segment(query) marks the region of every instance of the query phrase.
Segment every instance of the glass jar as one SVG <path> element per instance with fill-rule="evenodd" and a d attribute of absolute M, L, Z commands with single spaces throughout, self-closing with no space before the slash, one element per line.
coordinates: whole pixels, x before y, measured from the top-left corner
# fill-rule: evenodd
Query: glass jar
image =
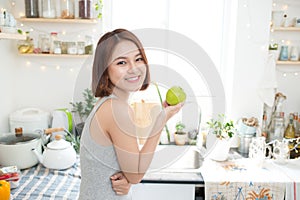
<path fill-rule="evenodd" d="M 67 53 L 72 55 L 77 54 L 77 49 L 76 42 L 68 42 L 67 47 Z"/>
<path fill-rule="evenodd" d="M 61 54 L 62 53 L 61 46 L 61 41 L 56 40 L 56 41 L 53 42 L 53 53 L 56 54 Z"/>
<path fill-rule="evenodd" d="M 85 54 L 93 54 L 93 40 L 92 36 L 86 35 L 85 38 L 86 41 L 85 46 L 86 44 L 85 49 Z"/>
<path fill-rule="evenodd" d="M 85 54 L 85 42 L 83 41 L 78 41 L 77 44 L 77 54 L 81 55 Z"/>
<path fill-rule="evenodd" d="M 92 0 L 79 0 L 79 18 L 86 19 L 91 19 L 93 14 L 92 9 Z"/>
<path fill-rule="evenodd" d="M 26 17 L 29 18 L 39 18 L 39 0 L 25 0 L 25 9 Z"/>
<path fill-rule="evenodd" d="M 61 16 L 59 16 L 63 19 L 73 19 L 75 18 L 74 13 L 75 6 L 74 5 L 74 0 L 61 0 L 61 5 L 60 3 L 61 9 Z"/>
<path fill-rule="evenodd" d="M 55 7 L 56 3 L 55 0 L 42 0 L 42 17 L 45 18 L 56 18 L 56 5 Z"/>
<path fill-rule="evenodd" d="M 50 39 L 49 35 L 43 34 L 41 35 L 40 36 L 40 42 L 39 40 L 40 44 L 39 45 L 41 49 L 41 52 L 44 54 L 49 54 L 50 52 Z"/>

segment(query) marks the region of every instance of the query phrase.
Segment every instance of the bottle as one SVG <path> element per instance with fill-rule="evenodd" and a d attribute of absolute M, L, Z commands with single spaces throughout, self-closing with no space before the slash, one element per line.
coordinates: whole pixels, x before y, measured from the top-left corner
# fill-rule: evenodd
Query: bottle
<path fill-rule="evenodd" d="M 58 41 L 57 32 L 51 32 L 50 35 L 50 54 L 53 54 L 54 52 L 54 42 L 57 41 Z"/>
<path fill-rule="evenodd" d="M 39 0 L 25 0 L 25 11 L 26 15 L 24 15 L 28 18 L 39 18 Z"/>
<path fill-rule="evenodd" d="M 75 18 L 74 11 L 75 13 L 75 9 L 74 0 L 61 0 L 61 5 L 60 3 L 61 9 L 61 16 L 59 16 L 63 19 L 73 19 Z"/>
<path fill-rule="evenodd" d="M 55 7 L 56 3 L 55 0 L 42 0 L 42 17 L 45 18 L 56 18 L 56 5 Z"/>
<path fill-rule="evenodd" d="M 261 135 L 267 139 L 268 138 L 268 134 L 267 121 L 267 115 L 265 110 L 263 114 L 262 124 L 262 128 Z"/>
<path fill-rule="evenodd" d="M 294 121 L 293 123 L 294 119 L 294 115 L 291 113 L 290 112 L 289 118 L 289 122 L 287 127 L 284 133 L 284 138 L 290 139 L 295 138 L 295 132 Z"/>
<path fill-rule="evenodd" d="M 286 46 L 281 46 L 280 56 L 279 60 L 283 61 L 287 61 L 288 59 L 288 46 L 284 45 Z"/>
<path fill-rule="evenodd" d="M 269 142 L 273 140 L 277 139 L 281 140 L 283 138 L 284 134 L 285 127 L 284 118 L 284 112 L 276 112 L 275 116 L 272 123 L 271 130 L 269 134 L 268 141 Z"/>
<path fill-rule="evenodd" d="M 300 137 L 300 124 L 299 119 L 298 112 L 294 112 L 294 119 L 295 133 L 295 138 Z"/>
<path fill-rule="evenodd" d="M 79 18 L 84 19 L 91 19 L 93 15 L 92 8 L 92 0 L 79 0 Z"/>

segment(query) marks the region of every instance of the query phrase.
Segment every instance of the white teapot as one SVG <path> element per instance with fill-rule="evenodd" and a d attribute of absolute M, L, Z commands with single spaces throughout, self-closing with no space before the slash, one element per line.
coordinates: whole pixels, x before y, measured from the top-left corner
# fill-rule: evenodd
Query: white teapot
<path fill-rule="evenodd" d="M 32 150 L 38 158 L 39 162 L 43 164 L 46 168 L 62 170 L 60 169 L 66 169 L 74 165 L 76 161 L 76 152 L 70 142 L 67 142 L 67 141 L 63 139 L 61 135 L 55 135 L 55 140 L 54 140 L 48 144 L 43 153 L 44 154 L 40 154 L 36 149 L 32 149 Z"/>

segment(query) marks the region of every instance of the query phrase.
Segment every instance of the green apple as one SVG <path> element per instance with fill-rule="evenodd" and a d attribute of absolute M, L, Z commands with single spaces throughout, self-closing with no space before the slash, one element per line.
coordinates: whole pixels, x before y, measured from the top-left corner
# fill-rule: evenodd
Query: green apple
<path fill-rule="evenodd" d="M 170 105 L 177 105 L 177 104 L 182 102 L 186 100 L 186 95 L 184 91 L 181 87 L 177 86 L 174 86 L 172 87 L 167 91 L 166 96 L 166 102 Z"/>

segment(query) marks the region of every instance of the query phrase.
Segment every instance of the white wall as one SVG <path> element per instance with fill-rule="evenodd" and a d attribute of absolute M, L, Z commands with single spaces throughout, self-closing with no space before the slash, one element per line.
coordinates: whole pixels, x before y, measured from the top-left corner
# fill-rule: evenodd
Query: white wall
<path fill-rule="evenodd" d="M 269 25 L 271 18 L 271 14 L 272 0 L 267 0 L 263 1 L 259 0 L 253 0 L 249 1 L 238 1 L 237 28 L 236 35 L 235 58 L 232 90 L 231 102 L 229 102 L 229 112 L 234 119 L 237 119 L 244 116 L 249 117 L 256 117 L 261 120 L 263 103 L 258 96 L 257 90 L 262 79 L 262 75 L 266 62 L 268 52 L 269 34 Z"/>

